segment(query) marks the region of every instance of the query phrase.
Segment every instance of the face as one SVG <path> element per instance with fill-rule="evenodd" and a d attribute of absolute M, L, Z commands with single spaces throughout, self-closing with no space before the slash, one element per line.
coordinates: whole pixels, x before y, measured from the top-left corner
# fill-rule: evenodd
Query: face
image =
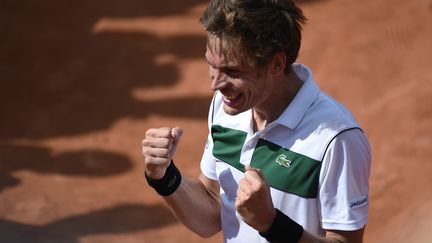
<path fill-rule="evenodd" d="M 250 109 L 259 109 L 270 97 L 273 89 L 271 80 L 268 77 L 266 67 L 260 68 L 255 70 L 242 63 L 241 60 L 236 60 L 234 55 L 223 55 L 220 51 L 219 39 L 214 37 L 209 37 L 206 52 L 206 58 L 209 64 L 209 73 L 211 80 L 211 88 L 215 91 L 219 90 L 223 96 L 224 110 L 227 114 L 235 115 Z"/>

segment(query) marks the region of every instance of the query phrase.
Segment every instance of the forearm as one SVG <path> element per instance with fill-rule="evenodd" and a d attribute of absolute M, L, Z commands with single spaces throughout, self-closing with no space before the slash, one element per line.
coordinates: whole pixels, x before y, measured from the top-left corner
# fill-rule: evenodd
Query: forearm
<path fill-rule="evenodd" d="M 205 186 L 201 174 L 201 180 L 193 178 L 184 177 L 182 180 L 180 185 L 174 193 L 164 198 L 164 199 L 178 219 L 187 227 L 202 237 L 209 237 L 215 234 L 221 230 L 220 217 L 220 204 L 218 192 L 210 190 Z"/>
<path fill-rule="evenodd" d="M 342 231 L 337 231 L 337 233 L 332 231 L 327 231 L 326 236 L 324 237 L 318 237 L 306 231 L 304 231 L 299 243 L 362 243 L 363 229 L 360 230 L 348 232 L 349 231 L 340 232 Z"/>
<path fill-rule="evenodd" d="M 324 237 L 315 235 L 311 233 L 306 231 L 303 227 L 278 210 L 276 210 L 277 212 L 273 222 L 266 232 L 259 233 L 264 237 L 270 242 L 286 242 L 309 243 L 362 243 L 363 234 L 364 228 L 358 230 L 350 231 L 326 230 L 326 234 Z"/>
<path fill-rule="evenodd" d="M 219 188 L 219 182 L 208 178 L 202 174 L 198 179 L 183 177 L 178 169 L 172 160 L 175 151 L 182 134 L 182 129 L 177 128 L 162 127 L 164 128 L 147 129 L 145 138 L 142 142 L 142 152 L 144 156 L 145 176 L 147 182 L 158 194 L 162 196 L 180 221 L 193 231 L 204 237 L 208 237 L 221 230 L 220 215 Z"/>

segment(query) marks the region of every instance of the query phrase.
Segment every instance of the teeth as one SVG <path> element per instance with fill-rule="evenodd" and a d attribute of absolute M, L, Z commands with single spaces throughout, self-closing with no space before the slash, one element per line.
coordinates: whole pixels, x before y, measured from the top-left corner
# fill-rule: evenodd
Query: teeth
<path fill-rule="evenodd" d="M 237 96 L 238 95 L 231 95 L 229 96 L 225 95 L 224 97 L 229 100 L 235 99 Z"/>

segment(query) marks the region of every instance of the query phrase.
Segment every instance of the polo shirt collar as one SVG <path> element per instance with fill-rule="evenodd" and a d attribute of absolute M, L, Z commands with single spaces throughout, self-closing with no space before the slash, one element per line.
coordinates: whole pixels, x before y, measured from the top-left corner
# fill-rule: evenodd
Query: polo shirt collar
<path fill-rule="evenodd" d="M 293 68 L 296 73 L 302 81 L 305 81 L 297 94 L 288 106 L 281 115 L 275 122 L 276 123 L 283 125 L 293 130 L 300 122 L 306 113 L 309 108 L 319 95 L 320 91 L 318 87 L 313 79 L 311 70 L 304 65 L 300 64 L 293 64 Z"/>

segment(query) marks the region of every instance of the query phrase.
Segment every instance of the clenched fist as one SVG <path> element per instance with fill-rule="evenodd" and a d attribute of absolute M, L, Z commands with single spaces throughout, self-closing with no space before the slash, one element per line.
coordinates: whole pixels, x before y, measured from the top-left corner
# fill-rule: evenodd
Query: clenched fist
<path fill-rule="evenodd" d="M 270 193 L 270 189 L 261 170 L 252 167 L 247 165 L 245 169 L 244 177 L 239 182 L 239 186 L 237 192 L 237 197 L 235 201 L 235 206 L 239 214 L 246 223 L 260 232 L 264 232 L 268 230 L 272 224 L 276 215 L 276 211 L 273 205 Z"/>
<path fill-rule="evenodd" d="M 157 180 L 162 178 L 165 174 L 166 170 L 169 165 L 171 160 L 173 157 L 178 144 L 180 139 L 183 132 L 182 129 L 177 127 L 173 128 L 164 127 L 162 128 L 155 128 L 147 130 L 144 140 L 142 142 L 142 152 L 144 157 L 145 169 L 147 176 L 153 179 Z"/>

